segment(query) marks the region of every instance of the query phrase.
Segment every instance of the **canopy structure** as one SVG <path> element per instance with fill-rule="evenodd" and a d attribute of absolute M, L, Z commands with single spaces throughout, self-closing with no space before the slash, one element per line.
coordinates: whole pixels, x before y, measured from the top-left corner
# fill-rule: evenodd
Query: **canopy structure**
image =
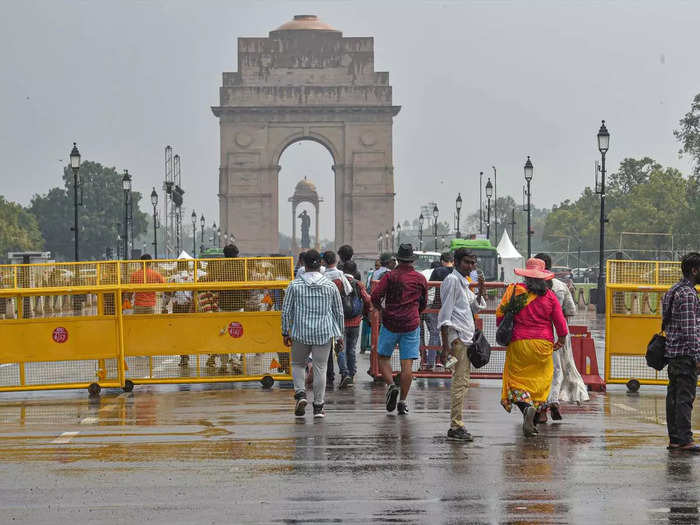
<path fill-rule="evenodd" d="M 193 259 L 193 257 L 183 250 L 177 258 L 178 259 Z"/>
<path fill-rule="evenodd" d="M 507 232 L 505 230 L 497 247 L 497 251 L 500 258 L 500 269 L 499 274 L 502 276 L 503 282 L 508 283 L 520 282 L 522 280 L 517 276 L 515 275 L 513 270 L 516 268 L 522 268 L 524 264 L 524 259 L 512 243 Z"/>

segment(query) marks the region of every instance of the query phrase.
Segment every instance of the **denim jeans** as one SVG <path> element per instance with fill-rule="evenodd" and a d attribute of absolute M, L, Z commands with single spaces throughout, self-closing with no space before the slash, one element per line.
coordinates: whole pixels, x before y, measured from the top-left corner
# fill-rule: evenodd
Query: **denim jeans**
<path fill-rule="evenodd" d="M 437 323 L 438 313 L 429 313 L 425 315 L 425 319 L 429 333 L 429 337 L 428 346 L 441 346 L 440 330 Z M 435 365 L 436 357 L 438 351 L 433 349 L 428 349 L 426 353 L 426 364 L 431 367 Z"/>
<path fill-rule="evenodd" d="M 360 326 L 355 327 L 345 327 L 345 337 L 343 350 L 339 352 L 337 358 L 341 376 L 348 376 L 353 377 L 356 373 L 356 346 L 360 332 Z"/>
<path fill-rule="evenodd" d="M 693 442 L 693 433 L 691 427 L 691 420 L 693 405 L 695 399 L 698 376 L 695 360 L 689 357 L 678 357 L 669 359 L 668 370 L 669 381 L 666 400 L 666 414 L 669 439 L 671 444 L 684 445 Z"/>

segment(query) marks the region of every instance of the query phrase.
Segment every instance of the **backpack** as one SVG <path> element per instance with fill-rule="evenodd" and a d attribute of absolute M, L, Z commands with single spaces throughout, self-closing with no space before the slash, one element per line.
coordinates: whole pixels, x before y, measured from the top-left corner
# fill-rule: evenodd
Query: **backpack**
<path fill-rule="evenodd" d="M 344 290 L 341 291 L 341 295 L 344 317 L 347 319 L 352 319 L 362 314 L 364 305 L 358 288 L 357 282 L 353 279 L 349 282 L 353 290 L 350 294 L 346 294 Z"/>

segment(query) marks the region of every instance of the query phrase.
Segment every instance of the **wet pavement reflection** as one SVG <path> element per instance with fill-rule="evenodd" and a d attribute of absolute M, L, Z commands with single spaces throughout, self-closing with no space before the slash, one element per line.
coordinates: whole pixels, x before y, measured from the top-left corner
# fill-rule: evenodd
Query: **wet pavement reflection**
<path fill-rule="evenodd" d="M 445 439 L 449 421 L 449 380 L 419 380 L 413 384 L 409 417 L 388 416 L 383 407 L 385 387 L 371 383 L 368 377 L 360 379 L 352 390 L 327 392 L 327 419 L 294 419 L 289 384 L 263 391 L 258 384 L 242 384 L 137 386 L 133 393 L 106 391 L 102 397 L 89 399 L 81 391 L 10 394 L 0 397 L 0 458 L 4 475 L 0 477 L 0 521 L 16 523 L 96 522 L 309 523 L 345 522 L 356 523 L 699 523 L 700 459 L 666 451 L 663 389 L 643 389 L 639 395 L 627 395 L 623 389 L 593 395 L 590 404 L 563 407 L 564 421 L 544 425 L 536 438 L 523 438 L 518 415 L 505 413 L 499 406 L 500 382 L 478 380 L 468 392 L 464 416 L 475 439 L 473 444 L 456 444 Z M 359 370 L 367 370 L 367 356 L 360 356 Z M 700 416 L 696 415 L 693 428 L 700 428 Z"/>

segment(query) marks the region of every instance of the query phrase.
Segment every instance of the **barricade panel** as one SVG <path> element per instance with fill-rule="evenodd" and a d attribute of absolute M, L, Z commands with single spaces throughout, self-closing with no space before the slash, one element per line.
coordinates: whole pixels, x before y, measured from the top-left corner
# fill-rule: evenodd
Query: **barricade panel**
<path fill-rule="evenodd" d="M 673 261 L 623 261 L 611 260 L 607 262 L 606 306 L 606 354 L 605 381 L 611 383 L 625 383 L 633 378 L 644 384 L 667 384 L 668 380 L 666 369 L 658 372 L 646 364 L 645 356 L 647 345 L 654 334 L 660 332 L 661 322 L 662 299 L 667 290 L 681 278 L 680 263 Z"/>
<path fill-rule="evenodd" d="M 283 297 L 293 270 L 292 258 L 117 261 L 81 263 L 48 263 L 33 265 L 9 265 L 0 267 L 0 371 L 0 390 L 85 387 L 92 383 L 126 387 L 126 380 L 142 383 L 154 382 L 235 381 L 265 378 L 290 379 L 289 350 L 282 343 L 280 322 Z M 206 366 L 212 357 L 214 366 Z"/>

